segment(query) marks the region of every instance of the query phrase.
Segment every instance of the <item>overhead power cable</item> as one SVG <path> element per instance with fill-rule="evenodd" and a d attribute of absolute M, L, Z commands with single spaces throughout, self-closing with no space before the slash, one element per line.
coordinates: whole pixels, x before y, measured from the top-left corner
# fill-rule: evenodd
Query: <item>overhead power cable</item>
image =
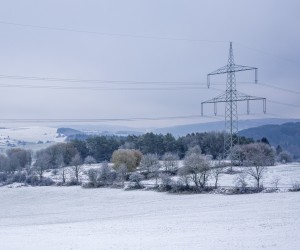
<path fill-rule="evenodd" d="M 163 40 L 189 42 L 194 42 L 215 43 L 229 43 L 229 40 L 220 40 L 200 39 L 180 37 L 157 36 L 151 35 L 129 34 L 115 33 L 86 30 L 82 30 L 62 27 L 46 26 L 30 24 L 25 24 L 0 20 L 0 25 L 6 25 L 18 27 L 28 28 L 53 31 L 64 32 L 79 33 L 95 35 L 104 36 L 114 37 L 135 38 L 140 39 Z M 299 64 L 300 62 L 283 56 L 261 50 L 244 44 L 239 42 L 233 41 L 235 44 L 247 49 L 254 51 L 261 54 L 262 53 L 268 56 L 282 60 L 288 61 L 290 62 Z"/>
<path fill-rule="evenodd" d="M 26 118 L 19 119 L 15 119 L 11 118 L 5 119 L 4 118 L 0 119 L 0 122 L 5 123 L 80 123 L 82 122 L 87 123 L 85 122 L 91 123 L 112 122 L 117 122 L 144 121 L 151 121 L 172 120 L 178 120 L 206 118 L 211 118 L 219 120 L 222 116 L 206 116 L 202 117 L 201 115 L 189 115 L 187 116 L 180 116 L 158 117 L 145 117 L 123 118 L 96 118 L 86 119 L 88 118 L 82 119 L 73 118 L 67 119 L 54 118 L 44 119 L 24 119 Z"/>
<path fill-rule="evenodd" d="M 267 100 L 267 102 L 268 102 L 281 105 L 292 107 L 296 108 L 300 108 L 300 105 L 293 104 L 289 103 L 285 103 L 272 100 Z"/>
<path fill-rule="evenodd" d="M 201 84 L 206 86 L 206 83 L 202 82 L 202 83 L 195 81 L 143 81 L 121 80 L 115 80 L 87 79 L 69 78 L 47 77 L 34 76 L 30 76 L 12 75 L 0 74 L 0 79 L 4 79 L 23 80 L 44 81 L 55 82 L 60 82 L 81 83 L 100 83 L 121 84 L 136 84 L 155 85 L 160 84 L 171 85 L 197 85 Z"/>
<path fill-rule="evenodd" d="M 66 28 L 58 27 L 45 26 L 28 24 L 15 23 L 13 22 L 0 21 L 0 24 L 4 25 L 8 25 L 15 26 L 31 28 L 49 30 L 66 32 L 79 33 L 91 34 L 95 35 L 106 36 L 123 37 L 134 38 L 146 39 L 161 40 L 182 41 L 193 42 L 197 42 L 218 43 L 228 43 L 228 41 L 218 40 L 195 39 L 189 38 L 180 38 L 172 37 L 156 36 L 146 35 L 130 34 L 114 33 L 102 32 L 94 31 L 82 30 Z"/>
<path fill-rule="evenodd" d="M 289 89 L 276 86 L 269 84 L 264 83 L 260 83 L 260 85 L 270 88 L 275 89 L 282 91 L 288 92 L 294 94 L 300 94 L 300 91 Z"/>

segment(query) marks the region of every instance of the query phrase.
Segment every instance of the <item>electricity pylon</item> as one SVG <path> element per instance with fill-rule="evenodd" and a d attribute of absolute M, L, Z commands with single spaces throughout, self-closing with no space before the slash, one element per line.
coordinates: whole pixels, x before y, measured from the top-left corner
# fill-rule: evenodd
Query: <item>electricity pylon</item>
<path fill-rule="evenodd" d="M 207 75 L 207 83 L 208 89 L 210 86 L 210 76 L 220 74 L 227 74 L 226 88 L 226 92 L 210 100 L 201 103 L 201 114 L 203 117 L 203 105 L 209 103 L 214 103 L 214 114 L 217 115 L 217 103 L 225 103 L 225 122 L 224 145 L 224 158 L 228 157 L 232 160 L 234 157 L 232 149 L 235 145 L 239 143 L 238 136 L 238 117 L 237 102 L 243 101 L 247 101 L 247 114 L 251 113 L 250 112 L 250 106 L 249 102 L 253 100 L 263 100 L 263 112 L 266 113 L 266 98 L 252 96 L 236 91 L 236 81 L 235 72 L 246 71 L 251 70 L 255 70 L 255 83 L 257 83 L 257 68 L 253 67 L 238 65 L 234 64 L 234 59 L 232 46 L 232 42 L 230 42 L 229 56 L 227 65 L 214 71 Z"/>

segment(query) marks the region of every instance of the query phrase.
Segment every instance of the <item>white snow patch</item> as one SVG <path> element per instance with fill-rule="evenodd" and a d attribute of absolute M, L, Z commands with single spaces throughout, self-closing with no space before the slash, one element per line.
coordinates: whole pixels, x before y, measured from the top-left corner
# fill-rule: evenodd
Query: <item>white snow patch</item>
<path fill-rule="evenodd" d="M 223 196 L 210 194 L 202 195 L 171 195 L 163 193 L 140 191 L 127 191 L 112 189 L 83 189 L 79 187 L 30 187 L 13 189 L 0 188 L 0 235 L 1 249 L 91 249 L 224 249 L 237 250 L 244 249 L 285 249 L 294 250 L 299 249 L 300 241 L 300 193 L 279 193 Z"/>

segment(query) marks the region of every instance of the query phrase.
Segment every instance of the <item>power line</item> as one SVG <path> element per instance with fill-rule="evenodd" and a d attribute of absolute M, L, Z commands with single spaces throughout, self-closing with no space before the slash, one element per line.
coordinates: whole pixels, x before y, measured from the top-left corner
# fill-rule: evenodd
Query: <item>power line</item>
<path fill-rule="evenodd" d="M 106 36 L 120 37 L 137 38 L 143 39 L 164 40 L 178 41 L 197 42 L 218 43 L 226 43 L 229 41 L 215 40 L 197 39 L 185 38 L 167 37 L 161 36 L 139 35 L 135 34 L 131 34 L 111 33 L 94 31 L 82 30 L 58 27 L 45 26 L 28 24 L 15 23 L 13 22 L 0 21 L 0 24 L 5 25 L 9 25 L 14 26 L 31 28 L 49 30 L 67 32 L 77 33 L 81 33 L 97 35 Z"/>
<path fill-rule="evenodd" d="M 206 116 L 202 117 L 201 115 L 189 115 L 187 116 L 180 116 L 158 117 L 145 117 L 123 118 L 95 118 L 87 119 L 89 118 L 81 119 L 74 118 L 66 119 L 55 118 L 43 119 L 25 119 L 27 118 L 19 119 L 15 119 L 11 118 L 7 119 L 0 119 L 0 122 L 5 123 L 78 123 L 87 122 L 92 123 L 113 122 L 119 122 L 146 121 L 151 121 L 172 120 L 179 120 L 205 118 L 211 118 L 219 120 L 222 117 L 216 116 Z"/>
<path fill-rule="evenodd" d="M 238 42 L 236 42 L 234 43 L 249 50 L 255 51 L 256 52 L 260 54 L 264 54 L 271 57 L 286 61 L 290 61 L 288 62 L 293 63 L 299 64 L 300 62 L 295 60 L 296 59 L 292 59 L 285 57 L 284 56 L 275 54 L 268 52 L 255 48 L 243 44 Z"/>
<path fill-rule="evenodd" d="M 61 90 L 65 89 L 70 90 L 99 90 L 103 91 L 107 90 L 111 91 L 118 90 L 123 90 L 127 91 L 132 90 L 187 90 L 208 89 L 203 86 L 207 84 L 206 83 L 187 81 L 139 81 L 117 80 L 110 80 L 88 79 L 65 78 L 51 77 L 23 76 L 17 75 L 7 75 L 1 74 L 0 79 L 16 80 L 37 81 L 60 82 L 72 83 L 107 84 L 117 86 L 113 87 L 86 86 L 67 86 L 53 85 L 49 85 L 15 84 L 0 84 L 0 87 L 5 88 L 27 88 L 46 89 Z M 125 85 L 144 85 L 148 88 L 142 87 L 129 87 Z M 216 91 L 220 90 L 214 89 Z"/>
<path fill-rule="evenodd" d="M 32 89 L 40 89 L 61 90 L 85 90 L 106 91 L 172 91 L 181 90 L 179 91 L 188 90 L 208 90 L 206 89 L 208 88 L 199 86 L 199 87 L 182 86 L 170 87 L 146 87 L 148 88 L 142 87 L 118 87 L 112 88 L 106 87 L 102 87 L 80 86 L 63 86 L 45 85 L 41 86 L 35 85 L 24 85 L 0 84 L 0 88 L 11 88 Z M 218 92 L 220 91 L 220 90 L 212 88 L 211 89 Z"/>
<path fill-rule="evenodd" d="M 289 89 L 276 86 L 264 83 L 260 83 L 260 85 L 270 88 L 276 89 L 282 91 L 283 91 L 294 94 L 300 94 L 300 91 L 293 90 Z"/>
<path fill-rule="evenodd" d="M 157 84 L 168 84 L 172 85 L 181 84 L 188 84 L 193 85 L 197 84 L 197 85 L 201 84 L 206 85 L 206 83 L 201 83 L 194 81 L 141 81 L 121 80 L 113 80 L 93 79 L 89 79 L 69 78 L 49 77 L 34 76 L 30 76 L 12 75 L 0 74 L 0 79 L 2 78 L 6 79 L 23 80 L 45 81 L 56 82 L 65 82 L 78 83 L 76 82 L 83 83 L 100 83 L 121 84 L 119 83 L 128 84 L 150 84 L 148 85 Z"/>
<path fill-rule="evenodd" d="M 35 29 L 48 30 L 63 32 L 79 33 L 95 35 L 115 37 L 136 38 L 140 39 L 163 40 L 176 41 L 191 42 L 195 42 L 218 43 L 227 43 L 230 41 L 222 40 L 197 39 L 190 38 L 178 37 L 156 36 L 149 35 L 129 34 L 115 33 L 103 32 L 84 30 L 73 29 L 69 28 L 61 27 L 46 26 L 29 24 L 25 24 L 13 22 L 1 21 L 0 19 L 0 24 L 18 27 L 33 28 Z M 288 61 L 290 62 L 299 64 L 299 61 L 281 56 L 252 47 L 239 42 L 234 41 L 234 43 L 242 47 L 256 52 L 262 54 L 262 53 L 268 56 L 282 60 Z"/>
<path fill-rule="evenodd" d="M 296 108 L 300 108 L 300 105 L 293 104 L 280 102 L 276 101 L 268 100 L 268 102 L 281 105 L 292 107 Z"/>

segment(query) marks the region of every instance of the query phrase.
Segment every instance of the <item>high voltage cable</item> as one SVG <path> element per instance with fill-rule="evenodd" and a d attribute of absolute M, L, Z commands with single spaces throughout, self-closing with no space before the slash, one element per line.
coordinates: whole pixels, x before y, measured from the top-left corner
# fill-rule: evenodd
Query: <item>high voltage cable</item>
<path fill-rule="evenodd" d="M 0 19 L 0 24 L 5 25 L 38 29 L 50 30 L 62 32 L 83 33 L 88 34 L 104 36 L 119 37 L 137 38 L 142 39 L 163 40 L 176 41 L 195 42 L 218 43 L 229 43 L 229 41 L 223 40 L 196 39 L 179 37 L 173 37 L 155 36 L 147 35 L 129 34 L 113 33 L 93 31 L 72 29 L 60 27 L 45 26 L 28 24 L 24 24 L 12 22 L 2 21 Z M 241 43 L 240 42 L 232 41 L 236 44 L 249 50 L 252 50 L 257 52 L 258 53 L 262 53 L 268 56 L 279 59 L 299 64 L 299 61 L 292 59 L 284 57 L 285 56 L 278 55 L 255 48 L 249 46 Z"/>
<path fill-rule="evenodd" d="M 8 119 L 0 119 L 0 122 L 9 123 L 32 123 L 30 122 L 39 123 L 59 123 L 64 122 L 75 123 L 88 122 L 92 123 L 105 122 L 118 122 L 123 121 L 127 122 L 134 121 L 151 121 L 172 120 L 186 119 L 205 118 L 213 118 L 218 120 L 223 116 L 207 116 L 195 115 L 191 115 L 189 116 L 182 116 L 160 117 L 146 117 L 124 118 L 102 118 L 96 119 L 98 118 L 84 119 L 75 119 L 77 118 L 71 119 L 50 119 L 52 118 L 46 119 L 12 119 L 14 118 Z"/>
<path fill-rule="evenodd" d="M 82 83 L 88 83 L 115 84 L 150 85 L 165 85 L 185 87 L 186 86 L 192 86 L 207 85 L 207 82 L 187 81 L 141 81 L 119 80 L 110 80 L 88 79 L 65 78 L 51 77 L 25 76 L 15 75 L 10 75 L 0 74 L 0 79 L 23 80 L 45 81 L 54 82 Z M 41 88 L 54 88 L 61 89 L 59 88 L 74 89 L 81 89 L 81 87 L 74 87 L 48 86 L 24 85 L 16 85 L 2 84 L 0 87 L 16 87 Z M 259 85 L 295 94 L 300 94 L 300 91 L 285 88 L 276 86 L 270 84 L 259 82 Z M 236 82 L 239 84 L 254 84 L 254 82 Z M 218 85 L 225 85 L 221 82 L 214 82 L 211 84 Z M 99 87 L 91 87 L 91 89 L 97 88 Z M 82 87 L 83 89 L 87 87 Z"/>
<path fill-rule="evenodd" d="M 57 27 L 43 26 L 37 25 L 25 24 L 10 22 L 0 21 L 0 24 L 5 25 L 17 26 L 22 27 L 41 29 L 57 31 L 69 32 L 76 33 L 82 33 L 98 35 L 105 36 L 124 37 L 135 38 L 145 39 L 162 40 L 182 41 L 195 42 L 199 42 L 218 43 L 227 43 L 230 41 L 216 40 L 197 39 L 183 38 L 170 37 L 156 36 L 145 35 L 129 34 L 113 33 L 101 32 L 93 31 L 81 30 L 66 28 Z"/>
<path fill-rule="evenodd" d="M 260 83 L 260 85 L 270 88 L 276 89 L 282 91 L 288 92 L 294 94 L 300 94 L 300 91 L 293 90 L 289 89 L 276 86 L 264 83 Z"/>
<path fill-rule="evenodd" d="M 289 89 L 281 87 L 275 86 L 274 85 L 262 82 L 259 82 L 258 85 L 261 86 L 270 88 L 275 89 L 282 91 L 288 92 L 294 94 L 300 94 L 300 91 Z M 255 84 L 257 83 L 251 82 L 237 82 L 237 84 Z M 212 82 L 211 85 L 216 84 Z M 216 85 L 220 85 L 218 82 Z M 224 83 L 223 84 L 224 86 Z"/>
<path fill-rule="evenodd" d="M 28 85 L 4 84 L 0 84 L 0 88 L 13 88 L 34 89 L 41 89 L 62 90 L 88 90 L 109 91 L 155 91 L 160 90 L 158 91 L 187 90 L 207 90 L 207 87 L 195 86 L 196 87 L 186 86 L 164 87 L 149 87 L 145 88 L 141 87 L 137 88 L 138 87 L 118 87 L 112 88 L 106 87 L 102 87 L 80 86 L 61 86 L 45 85 L 41 86 L 35 85 Z M 220 90 L 212 88 L 211 89 L 215 91 L 220 91 Z"/>
<path fill-rule="evenodd" d="M 267 102 L 268 102 L 281 105 L 288 106 L 296 108 L 300 108 L 300 105 L 293 104 L 280 102 L 272 100 L 267 100 Z"/>
<path fill-rule="evenodd" d="M 0 79 L 5 79 L 24 80 L 45 81 L 56 82 L 87 83 L 100 83 L 121 84 L 147 84 L 151 85 L 155 84 L 155 85 L 159 84 L 174 85 L 182 85 L 180 84 L 189 85 L 200 85 L 198 84 L 206 85 L 206 83 L 202 83 L 194 81 L 141 81 L 119 80 L 114 80 L 92 79 L 65 78 L 51 77 L 27 76 L 13 75 L 12 75 L 0 74 Z"/>
<path fill-rule="evenodd" d="M 262 53 L 268 56 L 282 60 L 288 61 L 290 62 L 299 64 L 300 62 L 295 60 L 296 59 L 292 59 L 282 56 L 283 55 L 278 55 L 268 52 L 266 52 L 262 50 L 251 47 L 238 42 L 236 42 L 234 43 L 249 50 L 252 50 L 256 52 L 261 54 Z"/>

